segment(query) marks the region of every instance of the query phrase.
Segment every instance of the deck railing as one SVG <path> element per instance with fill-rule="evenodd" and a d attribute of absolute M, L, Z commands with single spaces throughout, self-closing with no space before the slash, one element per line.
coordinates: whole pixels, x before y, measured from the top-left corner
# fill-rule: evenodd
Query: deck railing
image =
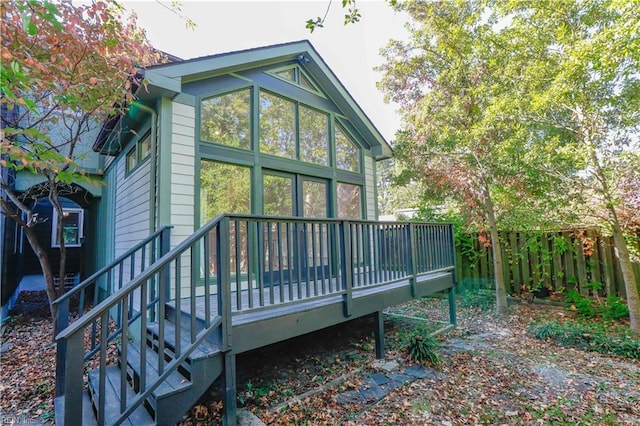
<path fill-rule="evenodd" d="M 221 215 L 213 219 L 69 326 L 56 335 L 64 377 L 60 391 L 66 406 L 75 408 L 65 411 L 65 424 L 80 424 L 82 417 L 82 391 L 86 374 L 84 364 L 99 368 L 96 408 L 99 425 L 105 424 L 105 367 L 110 364 L 125 366 L 133 360 L 128 349 L 136 342 L 146 342 L 147 330 L 152 323 L 157 342 L 155 350 L 157 377 L 146 383 L 146 351 L 140 351 L 137 368 L 141 381 L 130 380 L 127 367 L 121 369 L 120 394 L 125 395 L 130 382 L 134 388 L 134 398 L 120 398 L 120 413 L 114 423 L 119 424 L 138 408 L 165 379 L 182 364 L 205 339 L 216 341 L 222 354 L 231 350 L 232 316 L 270 309 L 279 306 L 341 296 L 347 317 L 355 293 L 359 290 L 406 280 L 414 287 L 420 274 L 454 269 L 453 231 L 450 224 L 402 223 L 233 215 Z M 96 343 L 84 337 L 95 333 L 100 338 Z M 174 342 L 171 347 L 166 347 L 166 340 Z M 173 356 L 167 359 L 168 350 Z"/>

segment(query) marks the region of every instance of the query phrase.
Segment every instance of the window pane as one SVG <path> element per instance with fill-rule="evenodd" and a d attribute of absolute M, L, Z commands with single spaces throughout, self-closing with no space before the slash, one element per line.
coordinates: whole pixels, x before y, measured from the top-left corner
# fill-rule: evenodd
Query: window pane
<path fill-rule="evenodd" d="M 83 209 L 63 209 L 61 222 L 62 232 L 62 238 L 66 247 L 78 247 L 82 245 Z M 54 208 L 53 212 L 51 233 L 52 237 L 52 247 L 59 247 L 58 230 L 58 217 L 57 212 Z"/>
<path fill-rule="evenodd" d="M 203 100 L 201 104 L 201 136 L 202 140 L 245 149 L 251 149 L 251 92 L 249 88 L 243 90 Z"/>
<path fill-rule="evenodd" d="M 303 87 L 309 90 L 315 91 L 316 90 L 312 83 L 310 82 L 302 72 L 300 72 L 299 84 Z"/>
<path fill-rule="evenodd" d="M 264 174 L 263 178 L 264 198 L 264 215 L 293 216 L 293 179 L 290 177 Z"/>
<path fill-rule="evenodd" d="M 280 156 L 288 158 L 296 158 L 296 137 L 295 114 L 295 104 L 292 102 L 277 96 L 272 95 L 262 92 L 260 99 L 260 148 L 261 152 Z"/>
<path fill-rule="evenodd" d="M 139 142 L 138 152 L 139 160 L 141 161 L 143 160 L 149 155 L 150 151 L 150 145 L 151 139 L 149 135 L 147 135 L 143 140 Z"/>
<path fill-rule="evenodd" d="M 349 219 L 362 219 L 361 198 L 361 188 L 357 185 L 342 183 L 337 183 L 337 190 L 338 218 Z"/>
<path fill-rule="evenodd" d="M 202 224 L 219 214 L 226 213 L 250 213 L 251 206 L 250 201 L 250 168 L 241 166 L 204 160 L 201 163 L 201 224 Z"/>
<path fill-rule="evenodd" d="M 290 69 L 279 71 L 274 74 L 284 79 L 288 80 L 292 82 L 295 82 L 295 70 L 294 68 L 290 68 Z"/>
<path fill-rule="evenodd" d="M 129 172 L 134 169 L 137 163 L 136 154 L 136 150 L 134 147 L 126 156 L 126 172 Z"/>
<path fill-rule="evenodd" d="M 343 131 L 336 125 L 335 132 L 336 160 L 336 168 L 356 172 L 360 172 L 360 160 L 359 149 Z"/>
<path fill-rule="evenodd" d="M 300 160 L 323 165 L 328 165 L 329 140 L 328 129 L 328 115 L 306 107 L 301 105 L 299 109 L 300 123 Z"/>
<path fill-rule="evenodd" d="M 303 213 L 304 217 L 327 217 L 327 184 L 324 182 L 305 180 L 303 182 Z"/>
<path fill-rule="evenodd" d="M 62 227 L 63 225 L 63 237 L 65 245 L 80 245 L 80 225 L 81 221 L 79 212 L 74 212 L 64 211 L 63 214 Z"/>

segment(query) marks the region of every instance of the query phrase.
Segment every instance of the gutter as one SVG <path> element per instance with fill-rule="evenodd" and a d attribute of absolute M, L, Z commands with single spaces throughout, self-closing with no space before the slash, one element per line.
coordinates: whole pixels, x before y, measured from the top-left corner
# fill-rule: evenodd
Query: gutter
<path fill-rule="evenodd" d="M 151 115 L 151 142 L 150 175 L 151 192 L 150 215 L 149 219 L 150 227 L 150 232 L 155 232 L 156 228 L 156 214 L 157 192 L 157 184 L 156 180 L 157 172 L 157 161 L 158 157 L 157 146 L 157 129 L 158 115 L 155 110 L 139 102 L 135 106 Z"/>

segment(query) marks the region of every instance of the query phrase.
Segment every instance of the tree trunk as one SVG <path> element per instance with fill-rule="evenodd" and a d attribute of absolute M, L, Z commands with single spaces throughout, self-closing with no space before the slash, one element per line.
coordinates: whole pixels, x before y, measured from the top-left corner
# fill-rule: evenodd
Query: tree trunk
<path fill-rule="evenodd" d="M 508 309 L 507 294 L 505 280 L 504 282 L 502 252 L 494 210 L 494 208 L 491 197 L 485 189 L 485 207 L 490 234 L 493 258 L 494 274 L 496 293 L 496 312 L 501 315 L 507 314 Z"/>
<path fill-rule="evenodd" d="M 63 224 L 64 218 L 64 213 L 60 201 L 60 197 L 56 185 L 55 180 L 51 178 L 49 197 L 48 197 L 53 207 L 57 214 L 56 226 L 57 232 L 55 237 L 60 251 L 60 258 L 58 267 L 59 285 L 56 291 L 56 298 L 62 296 L 65 292 L 64 282 L 66 273 L 66 265 L 67 251 L 64 240 L 64 228 Z"/>
<path fill-rule="evenodd" d="M 48 255 L 38 240 L 33 228 L 28 227 L 23 228 L 31 247 L 39 261 L 46 283 L 46 291 L 48 298 L 51 316 L 54 325 L 56 323 L 57 315 L 57 308 L 53 304 L 57 297 L 54 281 L 54 277 Z"/>
<path fill-rule="evenodd" d="M 636 277 L 633 268 L 628 248 L 622 231 L 619 226 L 614 226 L 612 230 L 616 249 L 625 285 L 630 321 L 630 328 L 635 333 L 640 334 L 640 296 Z"/>

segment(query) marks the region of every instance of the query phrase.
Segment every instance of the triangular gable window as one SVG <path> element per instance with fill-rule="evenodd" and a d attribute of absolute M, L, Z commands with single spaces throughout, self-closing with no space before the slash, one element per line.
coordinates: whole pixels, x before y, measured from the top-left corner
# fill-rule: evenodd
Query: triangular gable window
<path fill-rule="evenodd" d="M 321 92 L 312 81 L 312 80 L 300 67 L 296 66 L 292 66 L 284 69 L 279 69 L 271 71 L 269 73 L 281 79 L 285 80 L 290 83 L 297 85 L 309 91 L 313 92 L 317 94 L 321 94 Z"/>

